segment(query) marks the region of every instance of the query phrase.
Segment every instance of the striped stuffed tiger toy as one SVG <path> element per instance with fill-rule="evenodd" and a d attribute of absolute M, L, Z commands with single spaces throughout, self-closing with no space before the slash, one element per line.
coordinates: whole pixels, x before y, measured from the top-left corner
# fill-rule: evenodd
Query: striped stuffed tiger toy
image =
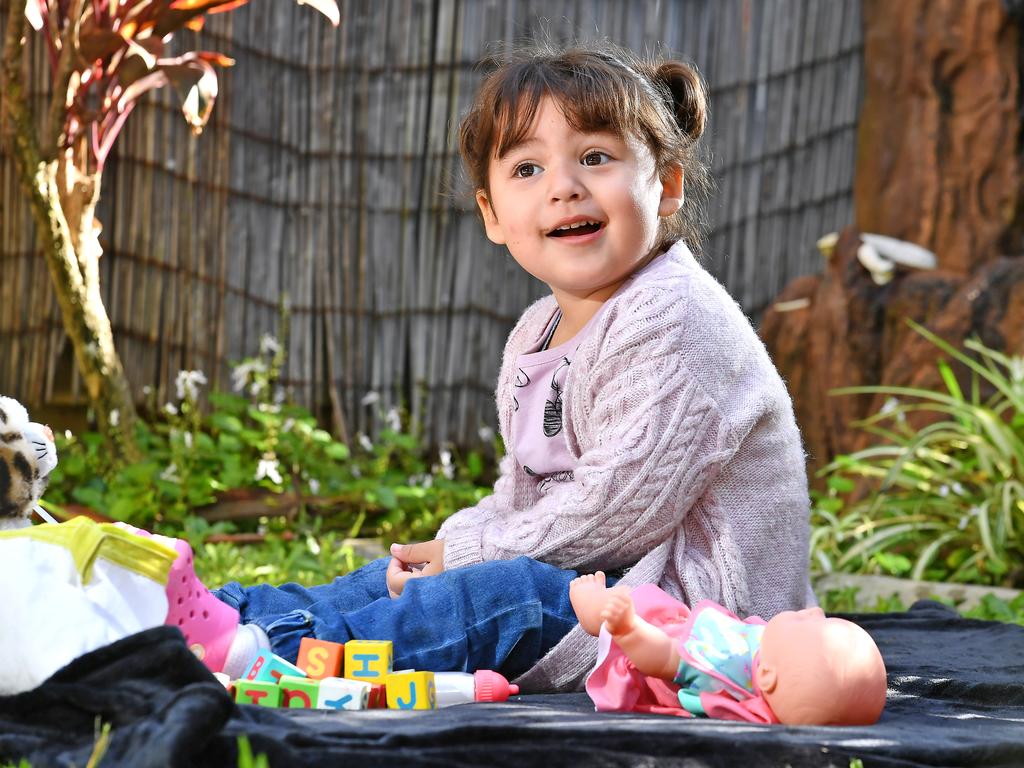
<path fill-rule="evenodd" d="M 45 490 L 50 472 L 57 466 L 57 455 L 52 433 L 48 427 L 30 421 L 26 409 L 17 401 L 8 397 L 0 396 L 0 530 L 27 526 L 31 515 Z"/>

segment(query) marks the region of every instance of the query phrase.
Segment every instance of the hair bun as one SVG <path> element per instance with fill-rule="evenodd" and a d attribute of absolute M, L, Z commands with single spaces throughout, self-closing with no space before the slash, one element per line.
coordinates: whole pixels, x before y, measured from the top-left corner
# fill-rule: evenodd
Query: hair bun
<path fill-rule="evenodd" d="M 677 121 L 684 133 L 696 141 L 704 132 L 707 116 L 707 99 L 705 85 L 696 70 L 689 65 L 678 61 L 665 61 L 658 66 L 655 75 L 655 81 L 666 86 L 672 95 L 672 104 Z"/>

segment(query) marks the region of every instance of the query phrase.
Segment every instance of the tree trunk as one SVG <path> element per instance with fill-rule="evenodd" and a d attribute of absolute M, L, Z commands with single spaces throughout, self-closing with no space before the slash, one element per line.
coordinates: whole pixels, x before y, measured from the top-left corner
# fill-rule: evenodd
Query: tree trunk
<path fill-rule="evenodd" d="M 136 414 L 130 388 L 114 346 L 112 330 L 100 295 L 98 261 L 102 252 L 98 239 L 100 227 L 94 215 L 101 183 L 101 172 L 84 170 L 88 160 L 84 140 L 67 149 L 52 149 L 52 159 L 44 159 L 36 137 L 34 120 L 27 106 L 22 85 L 27 80 L 23 72 L 24 15 L 12 6 L 5 44 L 3 67 L 3 91 L 10 135 L 8 142 L 17 167 L 20 183 L 29 199 L 38 234 L 61 311 L 61 316 L 101 430 L 115 458 L 131 462 L 140 456 L 135 437 Z"/>

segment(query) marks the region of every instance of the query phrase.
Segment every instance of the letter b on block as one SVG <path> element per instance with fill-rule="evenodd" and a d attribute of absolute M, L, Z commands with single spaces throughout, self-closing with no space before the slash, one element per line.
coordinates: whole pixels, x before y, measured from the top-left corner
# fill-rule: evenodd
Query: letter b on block
<path fill-rule="evenodd" d="M 391 641 L 358 640 L 351 640 L 344 644 L 344 678 L 361 680 L 372 683 L 383 683 L 392 671 L 393 651 Z"/>

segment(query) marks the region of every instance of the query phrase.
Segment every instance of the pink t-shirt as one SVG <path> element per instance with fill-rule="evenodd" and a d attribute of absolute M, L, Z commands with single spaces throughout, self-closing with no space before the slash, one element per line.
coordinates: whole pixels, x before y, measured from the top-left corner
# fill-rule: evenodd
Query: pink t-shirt
<path fill-rule="evenodd" d="M 553 315 L 540 338 L 529 348 L 537 350 L 520 354 L 516 361 L 516 372 L 513 379 L 512 450 L 519 467 L 528 474 L 542 478 L 538 489 L 543 491 L 553 482 L 572 482 L 576 459 L 569 450 L 564 437 L 562 417 L 566 378 L 577 348 L 585 340 L 601 311 L 599 310 L 577 334 L 564 343 L 545 349 L 561 318 L 560 310 Z"/>

